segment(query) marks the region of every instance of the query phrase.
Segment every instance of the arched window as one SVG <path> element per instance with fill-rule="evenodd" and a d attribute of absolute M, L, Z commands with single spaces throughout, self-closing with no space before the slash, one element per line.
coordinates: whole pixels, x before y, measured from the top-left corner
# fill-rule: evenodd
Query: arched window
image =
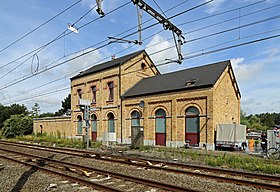
<path fill-rule="evenodd" d="M 195 107 L 189 107 L 186 111 L 186 121 L 185 126 L 186 124 L 185 131 L 185 139 L 190 141 L 190 144 L 194 145 L 199 144 L 200 129 L 199 114 L 200 114 L 198 109 Z"/>
<path fill-rule="evenodd" d="M 77 134 L 82 134 L 82 118 L 79 114 L 77 117 Z"/>
<path fill-rule="evenodd" d="M 156 145 L 161 145 L 165 146 L 166 144 L 166 112 L 162 109 L 158 109 L 155 114 L 156 116 L 156 131 L 155 129 L 156 137 Z"/>
<path fill-rule="evenodd" d="M 115 127 L 114 118 L 114 114 L 113 113 L 109 113 L 107 117 L 108 117 L 108 132 L 112 132 L 110 133 L 115 132 Z"/>
<path fill-rule="evenodd" d="M 140 126 L 140 113 L 137 111 L 133 111 L 131 114 L 131 126 Z"/>

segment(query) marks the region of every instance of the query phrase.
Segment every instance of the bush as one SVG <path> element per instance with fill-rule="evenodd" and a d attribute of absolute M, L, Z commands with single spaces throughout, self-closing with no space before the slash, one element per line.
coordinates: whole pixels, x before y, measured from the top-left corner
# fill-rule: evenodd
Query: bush
<path fill-rule="evenodd" d="M 19 115 L 12 115 L 11 118 L 5 121 L 4 124 L 2 131 L 2 136 L 6 138 L 13 138 L 17 136 L 31 134 L 33 130 L 33 122 L 32 118 L 23 114 Z"/>

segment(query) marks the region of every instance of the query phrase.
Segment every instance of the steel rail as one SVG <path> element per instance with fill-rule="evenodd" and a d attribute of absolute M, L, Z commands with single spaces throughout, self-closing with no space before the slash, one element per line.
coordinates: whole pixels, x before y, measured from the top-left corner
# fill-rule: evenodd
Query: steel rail
<path fill-rule="evenodd" d="M 84 185 L 92 188 L 95 189 L 101 190 L 107 192 L 121 192 L 121 190 L 107 186 L 94 182 L 90 181 L 77 177 L 68 175 L 61 172 L 55 171 L 50 169 L 26 162 L 21 161 L 14 158 L 7 157 L 2 155 L 0 155 L 0 159 L 1 158 L 25 165 L 25 166 L 36 167 L 36 168 L 45 172 L 48 173 L 60 176 L 70 180 L 74 182 L 77 182 Z"/>
<path fill-rule="evenodd" d="M 93 171 L 112 176 L 119 179 L 126 180 L 141 184 L 152 187 L 156 187 L 158 188 L 176 192 L 197 192 L 197 190 L 194 190 L 183 187 L 173 185 L 156 181 L 152 180 L 148 180 L 143 178 L 136 177 L 114 172 L 106 171 L 99 169 L 91 167 L 76 164 L 57 160 L 52 159 L 30 154 L 20 152 L 1 148 L 0 150 L 21 155 L 41 159 L 39 160 L 44 160 L 48 162 L 53 162 L 59 164 L 63 164 L 61 165 L 65 167 L 65 165 L 82 169 Z"/>
<path fill-rule="evenodd" d="M 169 169 L 162 167 L 156 167 L 153 165 L 148 165 L 146 164 L 147 162 L 159 164 L 162 163 L 166 165 L 167 166 L 171 166 L 189 169 L 197 169 L 216 173 L 227 174 L 235 176 L 240 176 L 253 178 L 262 180 L 275 181 L 280 182 L 280 177 L 272 175 L 268 175 L 252 173 L 239 171 L 235 171 L 224 169 L 215 168 L 202 166 L 192 165 L 187 165 L 187 164 L 171 162 L 156 160 L 141 158 L 128 157 L 128 156 L 109 155 L 105 153 L 92 152 L 88 151 L 84 151 L 75 149 L 63 148 L 53 147 L 41 146 L 33 144 L 19 143 L 4 141 L 4 142 L 16 145 L 18 146 L 23 145 L 29 148 L 33 149 L 33 148 L 29 146 L 32 146 L 46 149 L 47 151 L 54 152 L 82 157 L 88 158 L 92 158 L 111 162 L 114 162 L 136 166 L 141 166 L 147 168 L 165 170 L 169 171 L 173 171 L 174 169 L 169 168 Z M 67 152 L 70 151 L 75 152 L 75 154 Z M 140 164 L 138 163 L 144 163 L 144 165 Z M 49 149 L 54 149 L 55 151 L 51 150 Z M 0 143 L 2 143 L 1 139 Z M 61 151 L 56 151 L 59 150 Z M 81 154 L 76 154 L 79 153 Z"/>

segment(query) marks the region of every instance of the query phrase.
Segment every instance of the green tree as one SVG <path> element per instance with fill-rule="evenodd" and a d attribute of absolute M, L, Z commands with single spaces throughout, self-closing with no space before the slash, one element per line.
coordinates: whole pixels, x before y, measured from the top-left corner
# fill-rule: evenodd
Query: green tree
<path fill-rule="evenodd" d="M 55 115 L 56 114 L 49 112 L 45 112 L 47 113 L 43 113 L 39 115 L 39 118 L 48 117 L 54 117 Z"/>
<path fill-rule="evenodd" d="M 18 115 L 12 115 L 10 119 L 7 119 L 4 123 L 4 125 L 2 131 L 2 135 L 7 138 L 13 138 L 17 136 L 22 135 L 31 134 L 33 130 L 33 121 L 32 117 L 24 115 L 25 114 L 22 114 Z"/>
<path fill-rule="evenodd" d="M 259 118 L 255 115 L 252 116 L 248 119 L 250 120 L 248 120 L 251 125 L 256 124 L 260 124 L 261 123 L 260 118 Z"/>
<path fill-rule="evenodd" d="M 36 102 L 32 108 L 32 109 L 31 113 L 32 117 L 36 117 L 34 118 L 39 117 L 39 114 L 41 110 L 40 111 L 40 107 L 38 103 Z"/>
<path fill-rule="evenodd" d="M 3 127 L 3 123 L 8 119 L 12 116 L 10 115 L 22 114 L 27 115 L 28 113 L 28 111 L 26 106 L 17 104 L 13 104 L 9 106 L 4 106 L 0 104 L 0 129 Z"/>
<path fill-rule="evenodd" d="M 63 102 L 62 100 L 62 108 L 60 109 L 56 112 L 55 111 L 55 116 L 61 116 L 65 114 L 70 110 L 71 110 L 71 94 L 69 94 L 64 100 Z"/>

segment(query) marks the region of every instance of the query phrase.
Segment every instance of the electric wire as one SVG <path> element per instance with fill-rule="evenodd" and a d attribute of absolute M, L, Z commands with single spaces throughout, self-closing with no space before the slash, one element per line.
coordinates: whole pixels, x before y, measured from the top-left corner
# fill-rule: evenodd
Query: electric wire
<path fill-rule="evenodd" d="M 214 35 L 215 34 L 211 34 L 210 36 Z M 173 47 L 169 47 L 168 49 L 172 48 Z M 157 54 L 155 53 L 157 52 L 153 53 L 153 54 Z M 260 23 L 258 22 L 257 22 L 255 23 Z M 220 31 L 219 33 L 221 33 Z M 193 41 L 192 39 L 191 41 Z M 242 26 L 241 25 L 241 27 L 242 27 Z M 233 30 L 233 29 L 232 28 L 232 30 Z M 202 37 L 201 36 L 201 38 L 202 38 Z M 200 38 L 199 37 L 199 39 L 200 39 Z"/>
<path fill-rule="evenodd" d="M 46 83 L 40 86 L 33 88 L 33 90 L 41 87 L 42 86 L 48 85 L 50 83 L 57 82 L 55 81 L 60 80 L 68 77 L 68 76 L 73 74 L 77 72 L 76 71 L 72 73 L 65 76 L 61 78 L 59 78 L 48 83 Z M 166 12 L 168 12 L 181 5 L 189 1 L 190 0 L 186 0 L 172 7 L 165 11 Z M 67 56 L 63 55 L 65 56 L 58 59 L 51 63 L 51 64 L 56 62 L 62 59 L 63 58 L 64 58 Z M 127 30 L 123 32 L 119 34 L 117 35 L 119 35 L 123 34 L 128 31 L 128 30 Z M 67 57 L 70 56 L 70 55 L 78 53 L 79 52 L 74 52 L 76 53 L 68 54 Z M 100 61 L 100 62 L 105 60 L 109 58 L 108 56 L 107 58 L 105 58 L 101 60 Z M 146 23 L 151 20 L 154 18 L 152 18 L 150 19 L 149 20 L 144 22 L 145 23 Z M 134 27 L 130 29 L 129 30 L 130 30 L 134 29 Z M 104 41 L 102 42 L 104 42 L 108 41 L 106 40 Z M 85 49 L 81 50 L 84 51 Z M 85 48 L 87 49 L 89 48 Z M 119 53 L 121 53 L 120 51 Z"/>
<path fill-rule="evenodd" d="M 54 39 L 48 43 L 42 46 L 38 49 L 37 48 L 35 54 L 32 55 L 26 59 L 22 62 L 18 64 L 18 65 L 7 72 L 0 77 L 0 79 L 4 78 L 6 76 L 10 73 L 15 70 L 21 66 L 30 59 L 36 55 L 40 52 L 48 46 L 54 42 L 59 39 L 64 35 L 67 30 L 67 29 L 64 31 Z M 97 6 L 95 6 L 93 7 L 82 16 L 75 22 L 74 22 L 73 26 L 74 25 L 80 21 L 89 13 Z M 13 61 L 7 64 L 11 64 L 16 61 L 17 61 L 17 59 Z M 9 66 L 7 65 L 0 67 L 0 69 L 6 66 Z M 71 32 L 67 34 L 73 33 Z M 28 53 L 32 53 L 34 52 L 30 52 Z M 23 58 L 22 56 L 20 59 Z M 25 56 L 27 56 L 26 54 Z"/>
<path fill-rule="evenodd" d="M 64 33 L 68 30 L 66 28 L 66 30 L 54 39 L 51 41 L 43 45 L 42 46 L 35 49 L 9 62 L 0 67 L 0 69 L 1 69 L 8 66 L 13 63 L 29 55 L 35 53 L 33 52 L 39 53 L 37 52 L 41 50 L 42 49 L 43 49 L 49 45 L 62 38 L 69 35 L 70 34 L 74 33 L 71 31 L 67 33 Z M 123 7 L 129 4 L 130 3 L 126 3 L 114 9 L 107 13 L 106 14 L 106 15 L 110 14 Z M 84 27 L 91 23 L 92 23 L 102 18 L 99 17 L 85 24 L 80 27 L 78 27 L 79 30 Z M 33 55 L 29 58 L 30 59 Z M 76 23 L 77 22 L 73 23 L 76 24 Z M 24 62 L 26 62 L 25 60 Z"/>
<path fill-rule="evenodd" d="M 49 70 L 61 65 L 65 63 L 73 60 L 97 50 L 109 45 L 109 43 L 107 44 L 105 44 L 91 50 L 84 53 L 62 62 L 53 66 L 49 67 L 44 70 L 36 72 L 38 73 L 34 75 L 27 75 L 27 77 L 23 77 L 22 79 L 14 81 L 10 85 L 6 85 L 1 88 L 0 89 L 1 90 L 9 87 L 23 81 L 41 73 Z M 210 1 L 205 2 L 207 3 L 203 3 L 197 6 L 194 6 L 197 8 L 201 7 L 201 5 L 206 5 L 208 3 L 212 2 L 212 0 Z M 111 11 L 112 13 L 115 10 L 120 9 L 118 8 L 123 7 L 128 4 L 126 3 Z M 145 30 L 149 28 L 158 24 L 158 22 L 156 23 L 151 25 L 141 30 Z M 139 31 L 137 31 L 123 37 L 123 39 L 134 34 L 138 32 Z M 182 14 L 187 12 L 186 10 L 182 12 L 179 13 L 181 14 L 175 14 L 178 16 Z M 191 8 L 187 10 L 190 11 L 194 10 L 194 7 Z M 174 18 L 174 16 L 171 17 Z M 7 72 L 5 75 L 6 76 Z M 2 78 L 1 76 L 0 79 Z M 83 26 L 85 26 L 84 24 Z M 108 13 L 107 14 L 108 16 Z"/>
<path fill-rule="evenodd" d="M 20 37 L 20 38 L 14 41 L 5 47 L 0 50 L 0 53 L 7 49 L 13 45 L 20 41 L 29 35 L 42 27 L 57 17 L 61 15 L 67 11 L 75 6 L 83 0 L 79 0 L 73 4 L 57 14 L 43 23 L 36 27 L 34 29 Z"/>
<path fill-rule="evenodd" d="M 237 39 L 229 41 L 212 46 L 205 48 L 204 48 L 200 50 L 194 51 L 190 53 L 184 54 L 184 56 L 187 56 L 189 57 L 185 57 L 184 60 L 190 59 L 196 57 L 202 56 L 204 55 L 213 53 L 230 49 L 249 44 L 256 43 L 261 41 L 268 40 L 274 38 L 276 38 L 280 36 L 280 34 L 278 35 L 272 36 L 264 38 L 251 41 L 234 45 L 226 47 L 220 48 L 221 49 L 212 50 L 205 52 L 204 50 L 217 47 L 222 45 L 230 43 L 235 41 L 239 41 L 241 39 Z M 277 29 L 268 31 L 251 35 L 241 38 L 242 39 L 250 38 L 252 37 L 261 35 L 273 32 L 278 31 L 280 30 L 280 28 Z M 142 69 L 138 69 L 138 70 L 131 71 L 126 73 L 121 74 L 123 75 L 127 75 L 138 71 L 142 71 Z M 156 64 L 157 67 L 170 64 L 171 63 L 168 63 L 164 60 L 162 60 L 166 62 L 162 63 Z M 17 100 L 17 102 L 22 101 L 28 100 L 31 98 L 23 98 L 25 99 Z M 198 52 L 202 52 L 199 54 L 193 55 L 190 54 L 196 53 Z M 38 97 L 43 96 L 39 94 L 36 94 L 38 95 L 33 97 Z M 14 100 L 13 102 L 6 103 L 3 105 L 14 103 Z M 162 49 L 161 52 L 166 50 Z M 45 94 L 46 93 L 41 93 L 41 94 Z M 189 56 L 187 55 L 191 55 L 192 56 Z M 174 58 L 169 58 L 172 59 Z M 47 95 L 48 91 L 46 94 Z M 159 60 L 158 62 L 160 62 Z M 51 92 L 52 94 L 52 91 Z"/>

